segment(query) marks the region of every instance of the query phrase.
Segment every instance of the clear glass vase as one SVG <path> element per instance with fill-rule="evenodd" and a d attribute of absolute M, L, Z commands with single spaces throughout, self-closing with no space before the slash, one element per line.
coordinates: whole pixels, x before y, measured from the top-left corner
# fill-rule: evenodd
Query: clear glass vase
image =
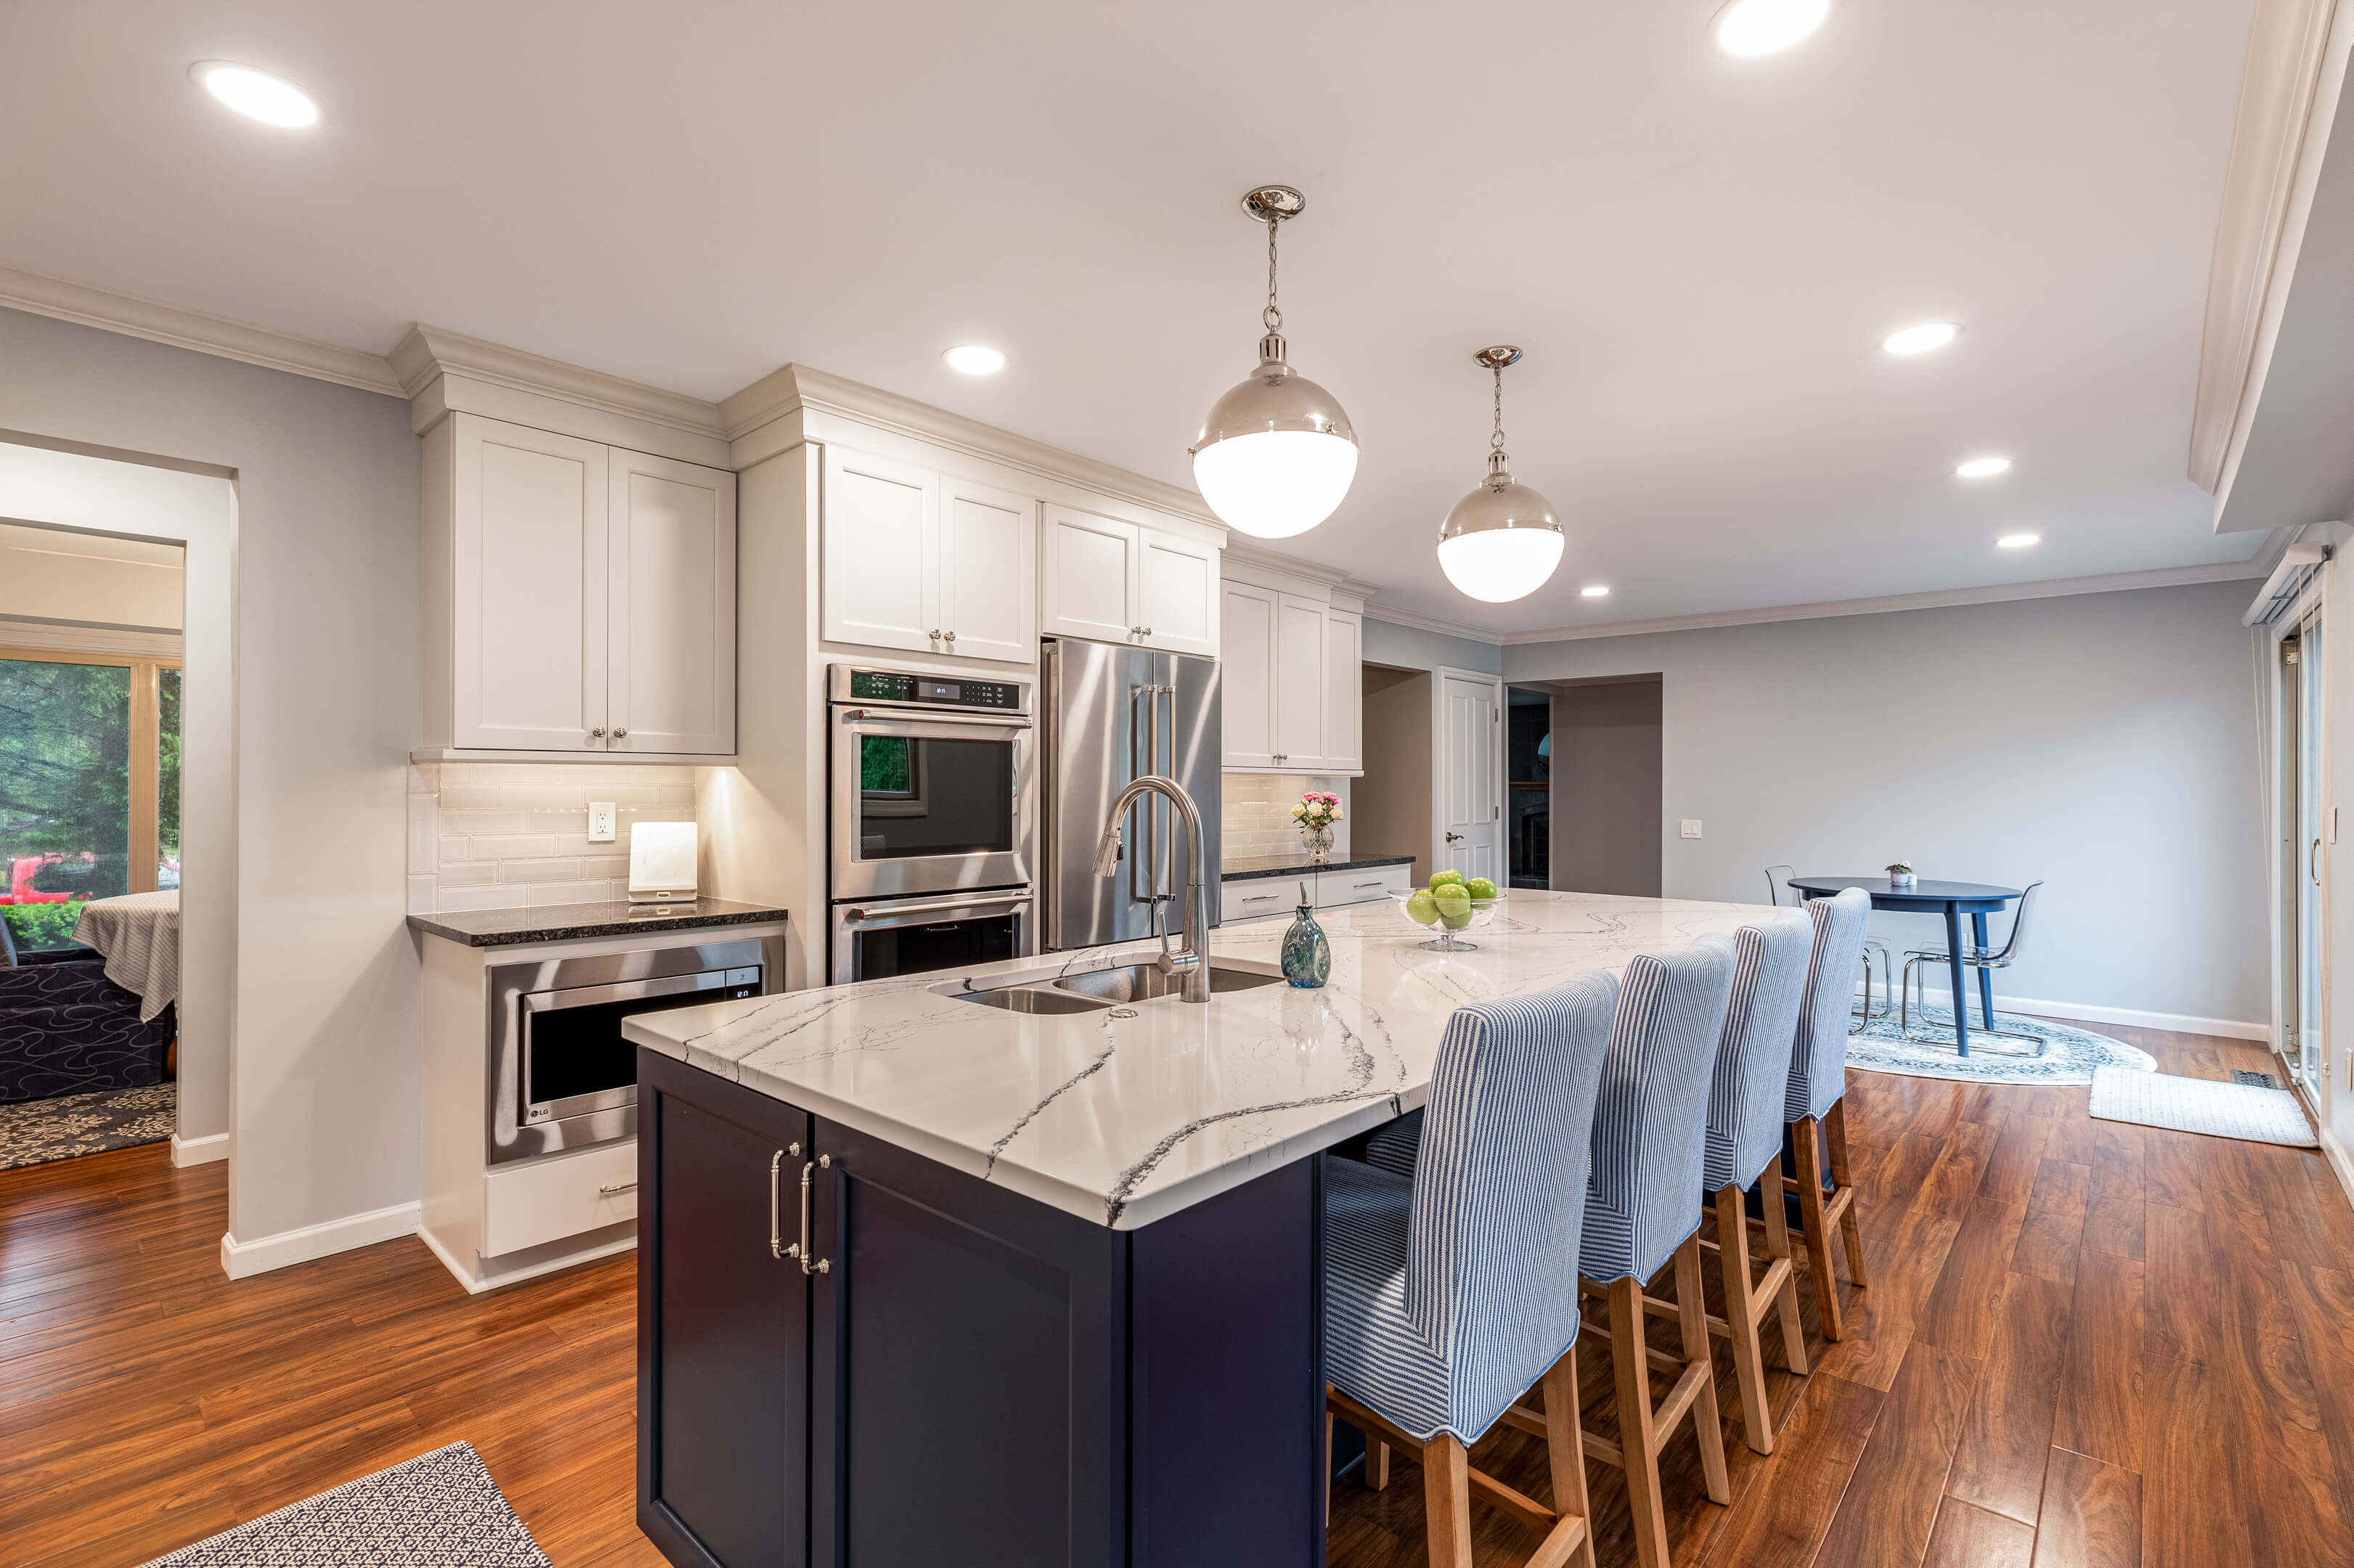
<path fill-rule="evenodd" d="M 1308 862 L 1312 864 L 1323 864 L 1329 863 L 1334 842 L 1334 832 L 1331 825 L 1315 826 L 1303 824 L 1301 828 L 1302 841 Z"/>

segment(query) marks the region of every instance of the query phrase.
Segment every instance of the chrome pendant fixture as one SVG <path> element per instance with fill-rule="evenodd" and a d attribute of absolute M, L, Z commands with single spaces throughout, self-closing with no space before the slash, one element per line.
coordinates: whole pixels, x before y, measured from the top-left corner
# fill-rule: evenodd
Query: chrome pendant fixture
<path fill-rule="evenodd" d="M 1279 225 L 1304 210 L 1304 196 L 1288 186 L 1267 185 L 1249 190 L 1241 200 L 1246 214 L 1267 227 L 1268 281 L 1258 368 L 1214 404 L 1191 450 L 1196 484 L 1208 506 L 1221 520 L 1246 534 L 1268 538 L 1293 536 L 1317 525 L 1335 510 L 1351 488 L 1359 451 L 1346 415 L 1329 391 L 1289 368 L 1277 296 L 1277 239 Z"/>
<path fill-rule="evenodd" d="M 1469 597 L 1494 604 L 1520 599 L 1544 584 L 1556 569 L 1564 549 L 1565 535 L 1543 495 L 1514 481 L 1509 471 L 1501 414 L 1501 370 L 1521 360 L 1521 348 L 1498 344 L 1477 352 L 1474 362 L 1492 370 L 1495 387 L 1495 418 L 1486 479 L 1451 509 L 1441 527 L 1437 548 L 1439 563 L 1451 583 Z"/>

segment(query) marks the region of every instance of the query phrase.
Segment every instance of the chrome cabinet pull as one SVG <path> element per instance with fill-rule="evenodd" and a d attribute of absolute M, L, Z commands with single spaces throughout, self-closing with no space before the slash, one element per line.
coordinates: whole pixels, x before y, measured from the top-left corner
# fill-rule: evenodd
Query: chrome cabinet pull
<path fill-rule="evenodd" d="M 781 1234 L 779 1176 L 781 1164 L 788 1156 L 799 1156 L 801 1148 L 796 1141 L 779 1150 L 772 1157 L 770 1170 L 770 1233 L 769 1242 L 772 1256 L 780 1259 L 796 1254 L 788 1252 Z"/>
<path fill-rule="evenodd" d="M 616 727 L 613 732 L 614 739 L 625 738 L 628 733 L 626 728 Z"/>
<path fill-rule="evenodd" d="M 1361 882 L 1353 885 L 1360 890 L 1373 888 L 1380 888 L 1384 886 L 1385 883 L 1379 880 Z"/>
<path fill-rule="evenodd" d="M 604 726 L 598 726 L 588 732 L 592 738 L 602 738 L 606 733 Z"/>
<path fill-rule="evenodd" d="M 804 1164 L 801 1181 L 801 1206 L 800 1210 L 801 1241 L 787 1254 L 799 1258 L 804 1276 L 830 1272 L 830 1259 L 811 1259 L 810 1237 L 814 1171 L 821 1168 L 831 1168 L 830 1156 L 821 1155 L 816 1161 Z"/>
<path fill-rule="evenodd" d="M 626 1183 L 600 1185 L 599 1192 L 599 1196 L 608 1196 L 636 1190 L 640 1184 L 633 1181 Z"/>
<path fill-rule="evenodd" d="M 952 629 L 944 632 L 944 640 L 951 643 L 957 640 L 957 634 Z"/>

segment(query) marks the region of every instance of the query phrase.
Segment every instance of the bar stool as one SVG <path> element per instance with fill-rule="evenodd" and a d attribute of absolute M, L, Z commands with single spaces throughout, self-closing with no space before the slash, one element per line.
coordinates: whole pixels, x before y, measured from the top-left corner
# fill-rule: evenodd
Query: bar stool
<path fill-rule="evenodd" d="M 1606 1296 L 1620 1435 L 1617 1446 L 1587 1434 L 1585 1450 L 1626 1473 L 1640 1568 L 1665 1568 L 1670 1560 L 1658 1454 L 1687 1415 L 1691 1419 L 1709 1497 L 1719 1504 L 1731 1502 L 1702 1284 L 1698 1216 L 1691 1196 L 1701 1190 L 1710 1085 L 1735 965 L 1735 946 L 1723 936 L 1712 934 L 1681 949 L 1637 955 L 1626 969 L 1593 1125 L 1592 1176 L 1580 1252 L 1581 1283 L 1591 1293 Z M 1681 1330 L 1681 1358 L 1649 1350 L 1645 1335 L 1646 1283 L 1673 1261 L 1676 1300 L 1655 1307 L 1676 1317 Z M 1649 1375 L 1655 1369 L 1676 1380 L 1665 1398 L 1654 1404 Z"/>
<path fill-rule="evenodd" d="M 1367 1434 L 1369 1466 L 1378 1444 L 1421 1453 L 1432 1568 L 1472 1568 L 1469 1505 L 1473 1495 L 1545 1533 L 1531 1564 L 1594 1563 L 1577 1408 L 1578 1260 L 1588 1188 L 1588 1137 L 1619 991 L 1617 980 L 1596 969 L 1542 992 L 1456 1010 L 1441 1044 L 1424 1122 L 1426 1139 L 1411 1178 L 1351 1160 L 1327 1159 L 1323 1181 L 1327 1469 L 1335 1415 Z M 1543 1384 L 1553 1502 L 1543 1505 L 1468 1465 L 1467 1451 L 1532 1384 Z"/>
<path fill-rule="evenodd" d="M 1795 1038 L 1814 938 L 1810 921 L 1794 911 L 1766 922 L 1741 927 L 1734 935 L 1735 968 L 1711 1087 L 1705 1133 L 1703 1180 L 1714 1213 L 1726 1314 L 1707 1319 L 1710 1332 L 1729 1339 L 1734 1355 L 1747 1443 L 1759 1455 L 1773 1452 L 1774 1425 L 1766 1389 L 1760 1325 L 1768 1311 L 1778 1311 L 1786 1363 L 1795 1374 L 1808 1371 L 1788 1234 L 1779 1191 L 1763 1204 L 1766 1265 L 1763 1277 L 1753 1278 L 1744 1194 L 1770 1169 L 1778 1180 L 1789 1043 Z"/>
<path fill-rule="evenodd" d="M 1821 1325 L 1827 1338 L 1836 1341 L 1844 1336 L 1829 1247 L 1833 1224 L 1841 1231 L 1850 1282 L 1859 1289 L 1869 1284 L 1850 1168 L 1844 1121 L 1845 1060 L 1852 974 L 1861 956 L 1871 911 L 1871 897 L 1861 888 L 1849 888 L 1832 898 L 1810 900 L 1807 906 L 1814 923 L 1812 950 L 1791 1058 L 1784 1107 L 1797 1168 L 1795 1183 L 1776 1170 L 1777 1183 L 1796 1192 Z M 1825 1194 L 1822 1168 L 1827 1143 L 1833 1191 Z M 1765 1207 L 1770 1213 L 1777 1207 L 1769 1185 Z"/>

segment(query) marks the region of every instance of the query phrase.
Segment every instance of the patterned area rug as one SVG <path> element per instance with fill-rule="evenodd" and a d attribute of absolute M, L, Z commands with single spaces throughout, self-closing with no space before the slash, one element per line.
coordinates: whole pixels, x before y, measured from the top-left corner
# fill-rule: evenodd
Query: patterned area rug
<path fill-rule="evenodd" d="M 461 1441 L 324 1492 L 152 1562 L 146 1568 L 549 1568 L 551 1564 L 512 1510 L 471 1445 Z"/>
<path fill-rule="evenodd" d="M 166 1083 L 133 1088 L 104 1090 L 0 1106 L 0 1171 L 168 1140 L 175 1128 L 175 1084 Z"/>
<path fill-rule="evenodd" d="M 2104 1065 L 2155 1073 L 2157 1064 L 2151 1055 L 2115 1039 L 2064 1024 L 1998 1012 L 1994 1017 L 1999 1028 L 2041 1037 L 2046 1043 L 2042 1055 L 2030 1059 L 1980 1049 L 1976 1013 L 1973 1010 L 1972 1055 L 1965 1061 L 1951 1046 L 1904 1038 L 1894 1010 L 1848 1041 L 1848 1065 L 1874 1071 L 1973 1082 L 2058 1086 L 2091 1085 L 2094 1071 Z M 1947 1006 L 1914 1007 L 1911 1018 L 1914 1033 L 1932 1040 L 1940 1033 L 1950 1043 L 1954 1021 Z M 2027 1049 L 2023 1042 L 1998 1039 L 1986 1043 L 2008 1050 Z"/>

